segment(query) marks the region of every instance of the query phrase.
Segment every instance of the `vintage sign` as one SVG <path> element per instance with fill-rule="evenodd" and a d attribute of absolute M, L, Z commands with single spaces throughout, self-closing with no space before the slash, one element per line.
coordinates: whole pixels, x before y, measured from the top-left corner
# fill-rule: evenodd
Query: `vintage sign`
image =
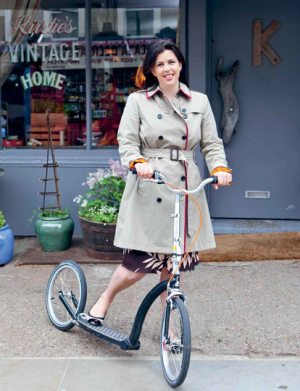
<path fill-rule="evenodd" d="M 25 62 L 37 62 L 40 57 L 43 70 L 76 69 L 84 69 L 86 62 L 86 50 L 85 43 L 80 41 L 73 42 L 53 43 L 48 42 L 42 43 L 36 43 L 24 45 L 7 45 L 7 49 L 12 63 Z M 98 41 L 93 41 L 91 44 L 92 47 L 91 52 L 93 68 L 104 68 L 113 63 L 114 68 L 137 67 L 146 53 L 147 49 L 147 45 L 137 45 L 132 47 L 126 46 L 107 47 L 98 45 Z"/>
<path fill-rule="evenodd" d="M 264 53 L 268 59 L 272 63 L 273 67 L 277 65 L 282 61 L 269 44 L 268 41 L 275 33 L 281 26 L 276 20 L 272 21 L 268 27 L 262 32 L 262 20 L 254 20 L 253 25 L 253 66 L 262 66 L 262 53 Z"/>
<path fill-rule="evenodd" d="M 70 44 L 65 43 L 57 44 L 53 43 L 49 45 L 45 44 L 19 45 L 14 45 L 14 47 L 11 45 L 7 45 L 7 49 L 9 53 L 10 57 L 12 63 L 16 63 L 20 60 L 22 62 L 28 61 L 27 62 L 31 61 L 37 62 L 38 58 L 41 58 L 42 62 L 49 61 L 60 61 L 64 62 L 70 59 L 73 61 L 79 61 L 79 42 L 73 42 Z"/>

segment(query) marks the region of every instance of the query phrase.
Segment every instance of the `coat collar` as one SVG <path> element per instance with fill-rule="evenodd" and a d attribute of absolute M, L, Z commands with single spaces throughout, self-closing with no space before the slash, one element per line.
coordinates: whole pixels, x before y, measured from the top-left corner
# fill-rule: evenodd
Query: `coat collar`
<path fill-rule="evenodd" d="M 155 95 L 159 90 L 163 95 L 163 92 L 160 87 L 159 84 L 157 84 L 153 87 L 149 87 L 151 88 L 146 89 L 146 95 L 148 99 Z M 189 89 L 184 83 L 180 82 L 179 83 L 180 86 L 179 91 L 180 91 L 187 97 L 190 99 L 191 99 L 191 94 Z"/>

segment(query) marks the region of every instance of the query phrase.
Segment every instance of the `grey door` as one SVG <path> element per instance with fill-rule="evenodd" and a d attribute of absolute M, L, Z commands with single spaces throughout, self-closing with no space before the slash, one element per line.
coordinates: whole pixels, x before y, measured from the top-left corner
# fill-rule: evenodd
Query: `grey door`
<path fill-rule="evenodd" d="M 300 74 L 299 70 L 300 58 L 300 25 L 299 21 L 300 3 L 296 0 L 251 1 L 229 0 L 211 0 L 209 13 L 211 26 L 210 48 L 211 52 L 209 98 L 219 127 L 221 117 L 222 103 L 218 90 L 218 82 L 215 76 L 219 57 L 223 57 L 225 68 L 232 65 L 237 59 L 241 62 L 235 78 L 234 89 L 240 106 L 240 118 L 230 143 L 225 145 L 229 166 L 233 168 L 234 183 L 229 187 L 223 187 L 216 191 L 212 188 L 209 193 L 209 200 L 211 216 L 217 218 L 300 219 L 300 90 Z M 282 60 L 275 68 L 263 54 L 263 67 L 252 67 L 252 27 L 254 19 L 261 19 L 263 23 L 263 31 L 274 19 L 280 23 L 281 27 L 268 42 Z M 270 199 L 255 198 L 245 198 L 245 193 L 247 191 L 270 191 Z"/>

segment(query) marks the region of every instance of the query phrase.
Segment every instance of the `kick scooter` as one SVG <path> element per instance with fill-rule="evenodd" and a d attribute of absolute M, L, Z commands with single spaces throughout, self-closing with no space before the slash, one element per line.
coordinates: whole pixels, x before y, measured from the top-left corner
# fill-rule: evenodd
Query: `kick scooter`
<path fill-rule="evenodd" d="M 181 385 L 185 379 L 189 367 L 191 351 L 191 336 L 190 323 L 186 305 L 186 296 L 180 289 L 180 266 L 183 261 L 180 245 L 180 197 L 186 195 L 190 196 L 199 192 L 209 183 L 215 184 L 219 178 L 213 176 L 203 181 L 196 189 L 188 191 L 169 184 L 166 178 L 158 171 L 154 171 L 153 179 L 143 179 L 153 183 L 165 185 L 169 190 L 175 194 L 175 213 L 170 216 L 174 219 L 174 230 L 173 255 L 171 259 L 173 268 L 171 279 L 160 282 L 146 295 L 137 312 L 131 332 L 129 336 L 112 329 L 104 325 L 94 326 L 89 323 L 84 312 L 87 295 L 87 286 L 85 277 L 81 268 L 76 262 L 69 260 L 61 262 L 53 271 L 48 282 L 46 293 L 46 306 L 49 318 L 55 327 L 63 331 L 69 330 L 76 325 L 100 338 L 117 345 L 123 350 L 140 350 L 140 336 L 145 318 L 152 304 L 167 289 L 167 298 L 161 326 L 160 345 L 162 370 L 169 385 L 175 388 Z M 187 253 L 190 251 L 200 231 L 202 217 L 200 207 L 198 206 L 201 216 L 199 229 L 193 243 Z M 131 172 L 136 175 L 136 168 Z M 169 330 L 172 329 L 172 337 Z"/>

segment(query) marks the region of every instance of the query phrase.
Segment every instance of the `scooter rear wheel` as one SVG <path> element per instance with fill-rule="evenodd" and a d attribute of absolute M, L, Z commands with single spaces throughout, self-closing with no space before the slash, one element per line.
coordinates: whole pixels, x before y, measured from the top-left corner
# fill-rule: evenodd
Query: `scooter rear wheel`
<path fill-rule="evenodd" d="M 54 326 L 60 330 L 65 331 L 71 329 L 74 325 L 74 321 L 59 298 L 60 291 L 69 304 L 76 315 L 83 312 L 85 307 L 87 295 L 87 288 L 85 276 L 80 266 L 75 261 L 63 261 L 54 269 L 49 279 L 46 292 L 46 306 L 48 315 Z"/>
<path fill-rule="evenodd" d="M 162 322 L 161 331 L 161 362 L 164 375 L 169 385 L 175 388 L 181 385 L 185 380 L 189 367 L 191 352 L 191 333 L 188 313 L 186 307 L 181 298 L 175 297 L 173 300 L 173 309 L 166 305 Z M 170 311 L 169 319 L 169 329 L 171 333 L 168 332 L 168 339 L 165 338 L 166 318 L 167 311 Z"/>

